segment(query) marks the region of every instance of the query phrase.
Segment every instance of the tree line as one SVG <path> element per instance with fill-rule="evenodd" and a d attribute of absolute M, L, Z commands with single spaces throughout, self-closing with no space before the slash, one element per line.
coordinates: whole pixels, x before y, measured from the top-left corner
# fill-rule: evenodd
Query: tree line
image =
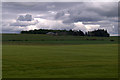
<path fill-rule="evenodd" d="M 34 29 L 36 30 L 22 31 L 21 30 L 21 34 L 43 34 L 56 35 L 67 35 L 80 36 L 92 36 L 105 37 L 109 37 L 110 36 L 108 32 L 106 31 L 108 30 L 100 29 L 92 31 L 89 31 L 84 33 L 83 31 L 79 30 L 78 31 L 74 30 L 57 30 L 43 29 L 37 29 L 39 30 Z"/>

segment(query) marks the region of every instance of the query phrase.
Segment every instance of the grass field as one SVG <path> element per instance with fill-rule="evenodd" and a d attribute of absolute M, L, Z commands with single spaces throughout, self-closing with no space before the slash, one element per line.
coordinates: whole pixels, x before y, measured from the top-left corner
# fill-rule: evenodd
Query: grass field
<path fill-rule="evenodd" d="M 118 73 L 118 51 L 117 38 L 115 37 L 104 38 L 98 37 L 100 38 L 94 37 L 84 37 L 66 36 L 68 37 L 62 36 L 57 36 L 37 35 L 10 35 L 6 34 L 8 35 L 3 35 L 3 78 L 117 78 L 118 76 L 117 71 Z M 111 39 L 115 41 L 110 41 Z M 17 37 L 21 36 L 21 38 Z M 30 36 L 35 36 L 33 37 Z"/>
<path fill-rule="evenodd" d="M 78 36 L 52 36 L 48 35 L 34 34 L 3 34 L 3 44 L 10 44 L 15 45 L 13 44 L 26 45 L 30 45 L 28 44 L 33 45 L 43 45 L 47 44 L 48 46 L 48 44 L 52 45 L 56 44 L 54 45 L 59 44 L 65 44 L 69 45 L 74 44 L 78 45 L 81 44 L 117 44 L 118 42 L 118 37 L 94 37 Z M 112 40 L 114 41 L 111 41 Z"/>

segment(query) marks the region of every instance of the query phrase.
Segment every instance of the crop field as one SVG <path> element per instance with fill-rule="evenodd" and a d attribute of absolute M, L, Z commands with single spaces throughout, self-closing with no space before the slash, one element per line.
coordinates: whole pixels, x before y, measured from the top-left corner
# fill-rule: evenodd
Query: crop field
<path fill-rule="evenodd" d="M 11 34 L 3 34 L 3 78 L 117 78 L 118 76 L 118 50 L 117 37 L 88 37 L 70 36 L 55 36 L 43 35 L 39 35 Z"/>

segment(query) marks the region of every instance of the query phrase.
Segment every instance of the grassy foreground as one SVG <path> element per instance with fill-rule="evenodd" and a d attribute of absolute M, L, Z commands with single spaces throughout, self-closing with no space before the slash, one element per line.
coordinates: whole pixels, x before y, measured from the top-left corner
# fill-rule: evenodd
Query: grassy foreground
<path fill-rule="evenodd" d="M 4 45 L 3 46 L 3 78 L 116 78 L 118 69 L 117 71 L 118 52 L 118 48 L 117 44 L 96 44 L 72 45 L 29 45 L 10 45 L 6 44 Z"/>

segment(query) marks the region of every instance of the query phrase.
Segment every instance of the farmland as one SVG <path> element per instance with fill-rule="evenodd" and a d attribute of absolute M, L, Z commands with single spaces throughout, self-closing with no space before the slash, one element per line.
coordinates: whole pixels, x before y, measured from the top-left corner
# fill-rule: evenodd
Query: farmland
<path fill-rule="evenodd" d="M 52 36 L 48 35 L 30 34 L 3 34 L 3 78 L 117 78 L 118 76 L 117 71 L 118 73 L 118 47 L 117 43 L 118 41 L 117 37 L 84 37 L 76 36 Z"/>
<path fill-rule="evenodd" d="M 48 44 L 46 45 L 51 44 L 53 45 L 56 44 L 54 45 L 59 44 L 69 44 L 67 45 L 75 44 L 79 45 L 80 44 L 117 44 L 118 42 L 118 38 L 116 37 L 94 37 L 78 36 L 53 36 L 49 35 L 35 34 L 3 34 L 2 39 L 3 37 L 3 44 L 13 44 L 11 45 L 15 44 L 19 44 L 20 46 L 20 44 L 27 45 L 25 44 L 39 45 L 44 44 L 42 45 Z"/>

